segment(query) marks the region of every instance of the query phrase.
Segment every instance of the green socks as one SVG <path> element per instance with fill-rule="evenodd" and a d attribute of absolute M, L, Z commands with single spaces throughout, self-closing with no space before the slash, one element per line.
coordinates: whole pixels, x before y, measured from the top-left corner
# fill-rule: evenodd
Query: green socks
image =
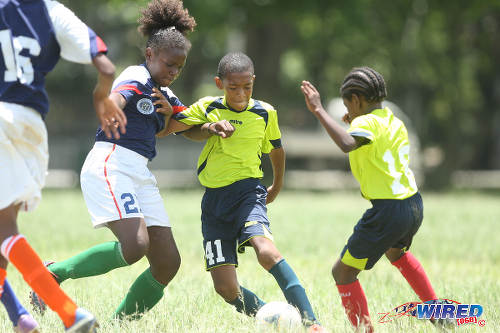
<path fill-rule="evenodd" d="M 69 278 L 76 279 L 84 277 L 100 275 L 119 267 L 127 266 L 128 264 L 123 257 L 120 244 L 119 242 L 107 242 L 95 246 L 64 261 L 51 264 L 48 268 L 55 276 L 56 280 L 60 283 Z"/>
<path fill-rule="evenodd" d="M 149 268 L 148 268 L 137 278 L 130 288 L 125 298 L 115 311 L 113 317 L 121 319 L 128 317 L 127 319 L 137 320 L 137 319 L 141 318 L 144 313 L 156 305 L 163 295 L 163 291 L 166 286 L 157 281 L 153 276 Z"/>
<path fill-rule="evenodd" d="M 239 297 L 232 301 L 228 302 L 228 303 L 233 305 L 239 313 L 244 313 L 249 316 L 254 317 L 257 312 L 265 303 L 260 299 L 252 292 L 244 287 L 240 286 L 241 293 Z"/>
<path fill-rule="evenodd" d="M 120 244 L 119 242 L 106 242 L 93 247 L 64 261 L 51 264 L 48 268 L 55 276 L 56 280 L 60 283 L 67 279 L 74 279 L 91 276 L 101 275 L 119 267 L 128 266 L 128 264 L 123 257 Z M 162 297 L 165 286 L 159 282 L 153 277 L 149 268 L 135 280 L 125 298 L 115 312 L 114 317 L 121 318 L 132 315 L 131 319 L 137 319 L 141 317 L 143 313 L 152 308 Z"/>
<path fill-rule="evenodd" d="M 292 269 L 284 259 L 275 264 L 269 271 L 275 278 L 283 292 L 286 299 L 290 304 L 298 308 L 298 309 L 301 314 L 304 321 L 310 323 L 314 323 L 317 321 L 311 306 L 304 289 L 300 283 L 296 275 Z"/>

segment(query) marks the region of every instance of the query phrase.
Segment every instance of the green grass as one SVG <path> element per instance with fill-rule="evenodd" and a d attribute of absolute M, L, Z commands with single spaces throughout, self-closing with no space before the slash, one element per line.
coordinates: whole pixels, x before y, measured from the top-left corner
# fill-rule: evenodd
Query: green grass
<path fill-rule="evenodd" d="M 204 271 L 200 218 L 201 191 L 169 191 L 163 193 L 167 210 L 173 223 L 174 233 L 182 258 L 182 264 L 178 274 L 167 288 L 165 296 L 155 308 L 139 321 L 119 324 L 108 320 L 133 281 L 148 266 L 145 258 L 131 267 L 121 268 L 102 276 L 64 282 L 63 289 L 81 305 L 95 313 L 101 324 L 100 332 L 256 332 L 256 326 L 253 320 L 237 313 L 217 296 L 212 287 L 209 274 Z M 467 325 L 457 328 L 455 332 L 500 332 L 500 263 L 499 238 L 500 206 L 498 193 L 448 193 L 433 194 L 424 192 L 425 216 L 423 224 L 414 241 L 412 252 L 420 259 L 430 278 L 439 297 L 453 299 L 463 303 L 476 303 L 483 305 L 486 326 Z M 317 315 L 325 327 L 332 332 L 352 332 L 344 314 L 337 291 L 330 274 L 331 266 L 337 258 L 356 222 L 370 204 L 354 192 L 311 193 L 307 192 L 283 192 L 269 208 L 271 224 L 277 246 L 302 281 Z M 105 229 L 93 230 L 81 193 L 76 191 L 45 191 L 42 203 L 34 213 L 20 215 L 19 222 L 20 229 L 43 259 L 62 260 L 97 243 L 114 239 L 111 233 Z M 368 305 L 377 332 L 438 332 L 431 324 L 407 316 L 383 325 L 377 322 L 379 312 L 387 312 L 399 305 L 417 298 L 400 274 L 383 258 L 371 271 L 362 273 L 360 279 L 368 299 Z M 267 301 L 285 300 L 274 279 L 258 265 L 253 250 L 239 257 L 240 265 L 237 271 L 240 283 Z M 62 332 L 62 324 L 53 312 L 49 311 L 42 317 L 35 315 L 44 332 Z M 9 265 L 9 279 L 26 306 L 29 289 L 15 269 Z M 1 311 L 0 332 L 9 332 L 11 328 L 5 311 Z"/>

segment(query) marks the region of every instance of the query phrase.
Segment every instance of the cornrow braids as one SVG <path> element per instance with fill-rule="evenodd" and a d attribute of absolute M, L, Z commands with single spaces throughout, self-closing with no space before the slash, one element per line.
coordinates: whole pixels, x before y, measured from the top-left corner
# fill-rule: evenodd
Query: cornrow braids
<path fill-rule="evenodd" d="M 385 82 L 381 74 L 369 67 L 356 67 L 351 70 L 348 75 L 344 79 L 340 91 L 341 96 L 350 100 L 353 94 L 361 95 L 364 96 L 367 102 L 381 102 L 387 95 Z"/>
<path fill-rule="evenodd" d="M 141 12 L 141 16 L 138 21 L 139 25 L 138 29 L 144 36 L 149 37 L 146 46 L 154 49 L 175 48 L 181 48 L 186 50 L 190 50 L 191 44 L 185 36 L 194 30 L 196 23 L 195 19 L 189 15 L 188 10 L 184 8 L 181 0 L 153 0 Z"/>
<path fill-rule="evenodd" d="M 241 52 L 231 52 L 222 57 L 219 63 L 218 67 L 217 76 L 222 79 L 229 73 L 239 73 L 247 71 L 251 72 L 252 76 L 254 73 L 254 65 L 252 60 L 245 54 Z"/>

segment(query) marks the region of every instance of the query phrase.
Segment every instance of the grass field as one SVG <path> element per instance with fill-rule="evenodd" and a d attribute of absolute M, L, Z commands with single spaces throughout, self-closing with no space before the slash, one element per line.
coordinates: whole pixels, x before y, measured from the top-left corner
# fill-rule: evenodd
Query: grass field
<path fill-rule="evenodd" d="M 126 323 L 111 322 L 109 318 L 134 280 L 148 266 L 145 258 L 132 266 L 113 271 L 106 275 L 78 280 L 68 280 L 63 285 L 64 290 L 80 304 L 98 316 L 101 326 L 100 332 L 256 332 L 256 326 L 253 320 L 237 313 L 217 296 L 212 287 L 210 276 L 204 269 L 199 207 L 202 195 L 201 191 L 164 191 L 165 203 L 174 227 L 174 233 L 182 258 L 180 271 L 166 290 L 165 296 L 155 308 L 139 321 Z M 423 264 L 439 297 L 452 299 L 460 302 L 482 304 L 486 326 L 466 325 L 455 328 L 455 332 L 500 332 L 500 193 L 424 193 L 425 215 L 423 224 L 414 241 L 412 251 Z M 278 248 L 294 269 L 305 287 L 316 313 L 323 324 L 331 332 L 352 332 L 340 304 L 340 299 L 330 274 L 331 266 L 338 256 L 355 223 L 369 204 L 355 192 L 310 193 L 306 192 L 283 192 L 269 208 L 272 228 Z M 81 192 L 75 191 L 45 191 L 42 203 L 35 212 L 20 215 L 20 230 L 28 239 L 44 260 L 62 260 L 97 243 L 114 239 L 110 231 L 92 229 Z M 377 332 L 438 332 L 430 323 L 407 317 L 383 324 L 377 322 L 378 313 L 387 312 L 400 304 L 418 300 L 399 272 L 383 258 L 371 271 L 362 273 L 360 279 L 368 299 L 369 309 Z M 247 251 L 240 259 L 239 282 L 266 301 L 285 300 L 274 279 L 258 265 L 253 251 Z M 9 280 L 25 305 L 29 305 L 27 298 L 29 289 L 16 270 L 9 266 Z M 49 311 L 44 317 L 36 316 L 44 332 L 62 332 L 62 324 L 53 312 Z M 11 328 L 5 311 L 1 311 L 0 332 L 10 332 Z"/>

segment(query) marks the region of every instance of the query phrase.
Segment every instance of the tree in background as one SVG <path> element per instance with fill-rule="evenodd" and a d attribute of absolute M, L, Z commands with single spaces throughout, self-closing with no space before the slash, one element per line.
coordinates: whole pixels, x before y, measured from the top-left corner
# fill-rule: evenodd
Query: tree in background
<path fill-rule="evenodd" d="M 195 101 L 199 96 L 218 93 L 212 90 L 213 69 L 220 57 L 229 50 L 244 50 L 255 60 L 257 71 L 256 97 L 269 101 L 279 108 L 281 125 L 314 128 L 314 121 L 305 111 L 298 84 L 304 78 L 324 87 L 324 98 L 338 97 L 337 88 L 347 70 L 354 66 L 367 65 L 383 73 L 391 92 L 389 99 L 400 105 L 416 126 L 423 147 L 439 147 L 445 153 L 443 164 L 428 169 L 427 186 L 441 187 L 448 185 L 448 176 L 453 169 L 487 169 L 500 168 L 500 69 L 500 3 L 496 1 L 469 2 L 464 0 L 438 2 L 425 0 L 375 1 L 362 0 L 338 3 L 326 0 L 305 1 L 297 0 L 214 0 L 208 1 L 184 0 L 185 5 L 198 22 L 197 30 L 191 36 L 193 47 L 182 79 L 176 82 L 175 90 L 185 103 Z M 87 20 L 108 43 L 111 58 L 119 66 L 142 58 L 143 41 L 136 30 L 139 10 L 148 1 L 116 0 L 104 1 L 88 0 L 76 2 L 62 1 Z M 73 80 L 87 70 L 83 67 L 66 63 L 52 74 L 49 87 L 53 108 L 48 122 L 49 130 L 61 134 L 81 132 L 87 135 L 95 129 L 96 123 L 85 109 L 92 107 L 90 100 L 82 99 L 81 89 L 89 89 L 93 85 L 91 73 L 83 80 Z"/>

